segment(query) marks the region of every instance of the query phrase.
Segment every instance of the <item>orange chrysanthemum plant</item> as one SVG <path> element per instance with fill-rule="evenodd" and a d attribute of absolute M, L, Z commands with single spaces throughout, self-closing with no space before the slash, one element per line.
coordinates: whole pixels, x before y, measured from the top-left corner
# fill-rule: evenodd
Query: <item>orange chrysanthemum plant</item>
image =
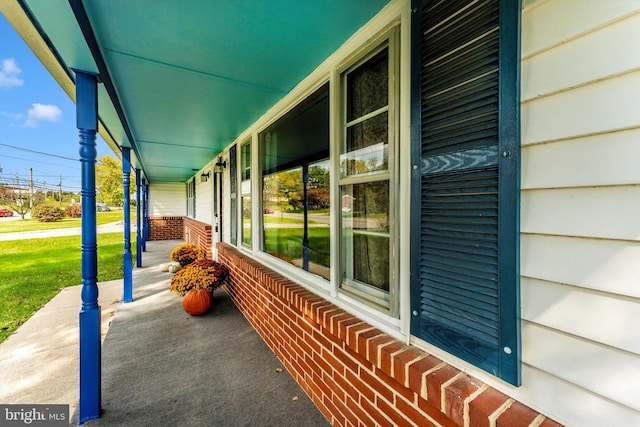
<path fill-rule="evenodd" d="M 182 267 L 192 263 L 198 260 L 205 259 L 206 253 L 204 249 L 198 246 L 191 244 L 181 244 L 173 249 L 170 254 L 170 261 L 174 261 L 179 262 Z"/>
<path fill-rule="evenodd" d="M 190 264 L 176 273 L 171 279 L 170 290 L 184 296 L 190 290 L 198 287 L 206 289 L 212 292 L 223 284 L 227 278 L 229 273 L 228 268 L 219 262 L 207 259 L 201 259 Z"/>

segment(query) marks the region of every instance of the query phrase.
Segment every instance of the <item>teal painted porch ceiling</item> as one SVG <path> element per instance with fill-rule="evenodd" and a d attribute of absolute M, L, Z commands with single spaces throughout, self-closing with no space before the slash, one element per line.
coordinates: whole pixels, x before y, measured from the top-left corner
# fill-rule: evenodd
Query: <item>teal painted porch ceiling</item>
<path fill-rule="evenodd" d="M 143 165 L 148 179 L 153 182 L 183 182 L 202 167 L 301 81 L 384 6 L 389 0 L 166 0 L 84 0 L 84 7 L 131 129 L 139 159 L 134 159 L 134 166 Z M 98 71 L 67 0 L 25 0 L 32 14 L 68 68 Z M 130 146 L 114 108 L 105 91 L 101 89 L 99 110 L 101 118 L 118 145 Z"/>

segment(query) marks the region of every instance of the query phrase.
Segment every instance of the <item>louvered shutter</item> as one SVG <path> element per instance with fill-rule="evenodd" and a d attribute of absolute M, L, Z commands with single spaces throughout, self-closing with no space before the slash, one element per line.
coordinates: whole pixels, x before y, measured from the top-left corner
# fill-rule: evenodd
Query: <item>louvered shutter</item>
<path fill-rule="evenodd" d="M 519 2 L 512 0 L 423 0 L 414 8 L 413 41 L 413 160 L 415 165 L 413 179 L 412 304 L 412 333 L 417 336 L 514 384 L 520 383 L 519 294 L 519 181 L 518 62 Z"/>
<path fill-rule="evenodd" d="M 237 219 L 237 197 L 238 199 L 237 191 L 237 157 L 236 153 L 237 149 L 235 144 L 229 149 L 229 160 L 230 182 L 229 186 L 230 190 L 230 241 L 232 245 L 237 245 L 237 236 L 238 232 Z"/>

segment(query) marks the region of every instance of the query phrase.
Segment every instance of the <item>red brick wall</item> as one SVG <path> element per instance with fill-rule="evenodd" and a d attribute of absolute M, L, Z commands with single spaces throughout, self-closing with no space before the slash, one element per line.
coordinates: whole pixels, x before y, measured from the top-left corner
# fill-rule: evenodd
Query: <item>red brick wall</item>
<path fill-rule="evenodd" d="M 183 217 L 180 216 L 176 217 L 149 217 L 149 240 L 153 241 L 158 240 L 168 240 L 183 239 Z"/>
<path fill-rule="evenodd" d="M 341 426 L 432 426 L 489 426 L 491 417 L 497 426 L 509 427 L 528 426 L 535 420 L 535 425 L 551 427 L 560 425 L 420 349 L 397 340 L 266 267 L 227 244 L 218 244 L 218 259 L 230 268 L 231 274 L 225 289 L 235 303 L 332 425 Z"/>
<path fill-rule="evenodd" d="M 187 242 L 201 247 L 206 250 L 207 258 L 212 259 L 212 226 L 189 217 L 183 217 L 183 239 Z"/>

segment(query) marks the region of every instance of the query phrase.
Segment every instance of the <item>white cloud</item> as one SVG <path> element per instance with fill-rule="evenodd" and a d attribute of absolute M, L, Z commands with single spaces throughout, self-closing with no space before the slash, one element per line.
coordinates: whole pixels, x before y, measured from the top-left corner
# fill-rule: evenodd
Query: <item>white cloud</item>
<path fill-rule="evenodd" d="M 23 85 L 24 81 L 18 77 L 23 71 L 17 66 L 15 59 L 11 58 L 2 60 L 0 71 L 0 88 L 9 88 Z"/>
<path fill-rule="evenodd" d="M 58 106 L 54 105 L 49 105 L 37 103 L 32 103 L 33 107 L 28 110 L 28 114 L 27 119 L 24 125 L 26 127 L 37 127 L 38 123 L 42 121 L 56 122 L 61 118 L 62 112 Z"/>
<path fill-rule="evenodd" d="M 10 113 L 8 112 L 2 111 L 0 114 L 1 115 L 10 119 L 14 120 L 18 120 L 22 118 L 24 116 L 21 114 Z"/>

